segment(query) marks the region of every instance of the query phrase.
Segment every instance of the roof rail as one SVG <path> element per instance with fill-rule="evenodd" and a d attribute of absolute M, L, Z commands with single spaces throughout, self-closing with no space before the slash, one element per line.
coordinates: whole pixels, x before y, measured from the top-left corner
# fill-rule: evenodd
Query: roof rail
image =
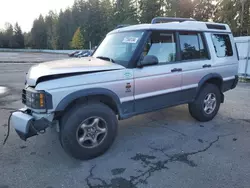
<path fill-rule="evenodd" d="M 130 26 L 129 24 L 121 24 L 119 25 L 118 25 L 114 28 L 117 29 Z"/>
<path fill-rule="evenodd" d="M 151 24 L 161 23 L 172 22 L 177 22 L 192 21 L 196 21 L 195 19 L 191 18 L 186 18 L 170 17 L 157 17 L 153 19 L 152 18 Z"/>

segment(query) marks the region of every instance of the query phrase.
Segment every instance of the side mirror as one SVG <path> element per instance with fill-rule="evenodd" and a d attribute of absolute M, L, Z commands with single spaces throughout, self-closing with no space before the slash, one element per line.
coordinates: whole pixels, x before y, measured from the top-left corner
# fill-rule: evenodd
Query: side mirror
<path fill-rule="evenodd" d="M 140 63 L 139 66 L 140 68 L 145 66 L 156 65 L 160 62 L 159 61 L 157 57 L 153 55 L 146 55 Z"/>

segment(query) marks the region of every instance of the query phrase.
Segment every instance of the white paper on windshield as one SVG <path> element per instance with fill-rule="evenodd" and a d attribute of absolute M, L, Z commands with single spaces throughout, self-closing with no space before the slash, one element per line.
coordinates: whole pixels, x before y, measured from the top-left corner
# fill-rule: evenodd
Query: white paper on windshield
<path fill-rule="evenodd" d="M 137 37 L 125 37 L 123 41 L 121 42 L 126 43 L 130 43 L 134 44 L 137 43 L 138 39 Z"/>

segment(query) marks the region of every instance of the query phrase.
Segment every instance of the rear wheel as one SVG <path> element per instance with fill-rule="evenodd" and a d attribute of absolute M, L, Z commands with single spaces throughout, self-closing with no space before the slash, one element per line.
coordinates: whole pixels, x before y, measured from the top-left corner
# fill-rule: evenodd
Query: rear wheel
<path fill-rule="evenodd" d="M 194 102 L 189 104 L 189 111 L 192 117 L 199 121 L 204 122 L 212 120 L 217 114 L 220 106 L 221 100 L 221 94 L 219 89 L 216 85 L 210 84 L 205 84 L 201 90 L 198 96 Z"/>
<path fill-rule="evenodd" d="M 91 103 L 93 104 L 77 105 L 69 112 L 65 114 L 61 121 L 61 125 L 60 138 L 61 144 L 67 153 L 68 153 L 75 158 L 82 160 L 91 159 L 101 155 L 109 149 L 113 142 L 117 134 L 117 126 L 118 124 L 116 116 L 112 110 L 107 106 L 101 103 Z"/>

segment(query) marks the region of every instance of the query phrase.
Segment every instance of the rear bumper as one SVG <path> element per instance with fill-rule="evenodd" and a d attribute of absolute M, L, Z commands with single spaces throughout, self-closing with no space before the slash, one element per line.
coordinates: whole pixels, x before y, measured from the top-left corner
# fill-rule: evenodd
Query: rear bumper
<path fill-rule="evenodd" d="M 50 126 L 51 124 L 47 119 L 43 118 L 36 120 L 33 116 L 29 114 L 24 111 L 23 112 L 19 111 L 12 113 L 10 121 L 10 123 L 14 128 L 17 133 L 21 139 L 26 141 L 29 138 L 33 136 L 38 135 L 38 133 L 44 130 Z"/>

